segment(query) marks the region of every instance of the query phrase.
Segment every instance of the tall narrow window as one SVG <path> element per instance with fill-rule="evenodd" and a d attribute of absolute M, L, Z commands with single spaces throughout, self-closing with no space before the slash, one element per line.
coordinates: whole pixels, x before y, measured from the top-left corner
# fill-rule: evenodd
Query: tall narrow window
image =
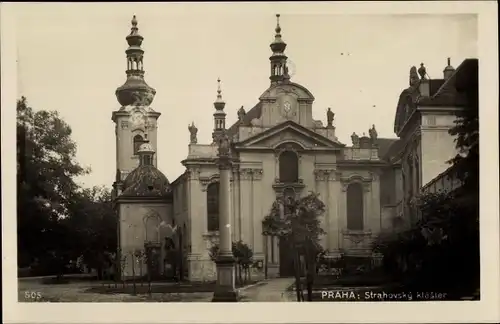
<path fill-rule="evenodd" d="M 143 137 L 140 135 L 135 135 L 133 139 L 134 153 L 134 155 L 137 155 L 137 153 L 141 145 L 144 141 Z"/>
<path fill-rule="evenodd" d="M 208 185 L 207 190 L 207 231 L 215 231 L 219 230 L 219 183 L 215 182 Z"/>
<path fill-rule="evenodd" d="M 352 183 L 348 185 L 347 192 L 347 229 L 359 231 L 364 229 L 364 225 L 363 198 L 363 186 L 359 183 Z"/>
<path fill-rule="evenodd" d="M 298 182 L 299 177 L 298 158 L 297 154 L 292 151 L 285 151 L 280 154 L 279 159 L 279 176 L 280 182 L 291 183 Z"/>

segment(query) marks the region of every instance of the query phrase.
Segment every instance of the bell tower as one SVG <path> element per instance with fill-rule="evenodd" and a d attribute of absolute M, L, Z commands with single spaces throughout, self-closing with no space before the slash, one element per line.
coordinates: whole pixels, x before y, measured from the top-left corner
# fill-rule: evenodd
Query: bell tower
<path fill-rule="evenodd" d="M 145 82 L 144 76 L 145 72 L 143 63 L 144 51 L 141 47 L 144 38 L 139 34 L 136 17 L 134 14 L 131 24 L 132 24 L 130 33 L 125 37 L 129 47 L 125 50 L 127 66 L 126 71 L 126 80 L 124 84 L 116 89 L 115 94 L 121 107 L 120 109 L 112 113 L 112 119 L 115 124 L 116 148 L 116 175 L 114 187 L 119 195 L 121 183 L 129 173 L 139 165 L 139 147 L 144 143 L 149 142 L 153 150 L 157 151 L 157 121 L 161 114 L 153 110 L 150 106 L 157 91 Z M 155 167 L 157 165 L 156 154 L 151 161 Z"/>
<path fill-rule="evenodd" d="M 219 143 L 220 138 L 225 131 L 226 127 L 225 123 L 226 121 L 226 113 L 224 112 L 225 104 L 222 98 L 220 81 L 221 82 L 220 78 L 218 78 L 217 83 L 218 81 L 217 98 L 214 103 L 214 107 L 216 110 L 214 114 L 213 113 L 214 119 L 214 129 L 212 135 L 213 143 Z"/>
<path fill-rule="evenodd" d="M 281 33 L 281 28 L 279 22 L 280 14 L 276 14 L 277 24 L 275 30 L 275 40 L 269 45 L 273 53 L 270 58 L 271 72 L 270 79 L 272 84 L 277 84 L 289 81 L 290 77 L 288 73 L 287 60 L 288 59 L 285 53 L 285 51 L 287 44 L 283 41 Z"/>

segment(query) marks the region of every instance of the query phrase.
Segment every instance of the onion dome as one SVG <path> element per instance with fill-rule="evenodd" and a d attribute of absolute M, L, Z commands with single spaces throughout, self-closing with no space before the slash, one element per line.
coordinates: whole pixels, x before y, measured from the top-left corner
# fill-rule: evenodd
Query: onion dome
<path fill-rule="evenodd" d="M 153 165 L 153 156 L 155 152 L 153 148 L 149 142 L 144 142 L 140 147 L 137 153 L 140 158 L 140 165 L 127 176 L 123 183 L 123 191 L 122 196 L 131 197 L 169 197 L 171 192 L 171 186 L 166 176 Z"/>
<path fill-rule="evenodd" d="M 134 105 L 149 106 L 152 102 L 156 93 L 155 89 L 151 87 L 145 82 L 144 77 L 145 72 L 143 65 L 144 50 L 141 48 L 142 42 L 144 38 L 139 34 L 137 24 L 136 16 L 134 14 L 132 21 L 131 20 L 132 25 L 130 34 L 126 38 L 129 48 L 125 51 L 127 59 L 127 68 L 126 72 L 127 78 L 126 82 L 120 87 L 115 92 L 118 102 L 123 106 Z"/>

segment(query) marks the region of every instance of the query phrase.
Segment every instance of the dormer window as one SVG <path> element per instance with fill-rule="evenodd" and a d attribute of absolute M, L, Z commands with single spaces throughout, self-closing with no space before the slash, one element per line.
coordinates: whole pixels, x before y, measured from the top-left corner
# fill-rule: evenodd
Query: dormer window
<path fill-rule="evenodd" d="M 153 165 L 153 156 L 155 152 L 153 148 L 149 143 L 149 141 L 144 141 L 140 146 L 137 152 L 139 156 L 140 160 L 140 165 L 144 166 L 149 165 Z"/>

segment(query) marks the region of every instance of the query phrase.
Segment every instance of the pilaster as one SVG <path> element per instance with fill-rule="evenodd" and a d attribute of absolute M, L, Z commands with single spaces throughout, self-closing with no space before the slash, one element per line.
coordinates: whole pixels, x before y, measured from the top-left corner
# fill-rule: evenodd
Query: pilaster
<path fill-rule="evenodd" d="M 249 200 L 252 187 L 252 178 L 251 174 L 248 169 L 239 169 L 240 187 L 240 219 L 239 226 L 238 230 L 240 234 L 240 239 L 248 244 L 250 244 L 251 235 L 249 227 L 250 223 L 247 221 L 251 217 L 251 213 L 253 208 L 253 201 Z"/>
<path fill-rule="evenodd" d="M 188 193 L 187 197 L 188 201 L 188 219 L 190 226 L 191 252 L 196 254 L 205 252 L 205 242 L 202 236 L 205 234 L 207 226 L 206 203 L 206 192 L 203 191 L 199 180 L 200 178 L 200 170 L 196 167 L 189 167 L 187 173 L 187 179 Z"/>
<path fill-rule="evenodd" d="M 380 232 L 381 228 L 381 217 L 380 194 L 380 176 L 377 171 L 372 173 L 371 196 L 371 210 L 370 215 L 371 219 L 370 224 L 370 228 L 372 232 L 376 233 Z"/>
<path fill-rule="evenodd" d="M 261 182 L 263 175 L 263 169 L 251 169 L 252 177 L 253 210 L 252 217 L 253 244 L 254 260 L 263 260 L 264 256 L 264 248 L 262 238 L 262 219 L 261 217 L 263 213 L 263 202 L 264 200 L 262 196 L 263 192 L 260 188 L 261 188 Z"/>
<path fill-rule="evenodd" d="M 314 171 L 316 183 L 316 190 L 320 195 L 321 199 L 325 205 L 325 211 L 324 215 L 320 216 L 320 225 L 322 229 L 327 233 L 321 237 L 320 241 L 323 248 L 328 249 L 330 244 L 330 211 L 331 207 L 329 204 L 329 190 L 328 181 L 330 174 L 330 170 L 324 169 L 316 169 Z"/>
<path fill-rule="evenodd" d="M 241 240 L 241 212 L 240 208 L 241 208 L 240 204 L 241 192 L 240 194 L 241 189 L 240 184 L 239 170 L 237 168 L 233 168 L 233 183 L 232 192 L 233 202 L 232 206 L 233 206 L 232 210 L 233 218 L 233 229 L 232 231 L 233 235 L 233 239 L 236 241 Z"/>

